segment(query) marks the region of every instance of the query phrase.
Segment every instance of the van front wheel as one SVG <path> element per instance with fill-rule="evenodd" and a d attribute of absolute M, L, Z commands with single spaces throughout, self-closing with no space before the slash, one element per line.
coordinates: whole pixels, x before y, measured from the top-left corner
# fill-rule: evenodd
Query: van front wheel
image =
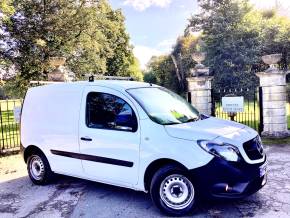
<path fill-rule="evenodd" d="M 185 171 L 173 165 L 170 165 L 163 167 L 156 172 L 152 179 L 150 190 L 151 197 L 156 206 L 162 211 L 170 215 L 177 216 L 185 215 L 186 214 L 193 210 L 196 201 L 195 196 L 195 191 L 194 186 L 190 178 Z"/>
<path fill-rule="evenodd" d="M 29 176 L 33 183 L 39 185 L 43 185 L 48 184 L 52 177 L 52 173 L 53 174 L 50 168 L 48 161 L 44 155 L 40 153 L 30 155 L 27 162 L 27 168 Z"/>

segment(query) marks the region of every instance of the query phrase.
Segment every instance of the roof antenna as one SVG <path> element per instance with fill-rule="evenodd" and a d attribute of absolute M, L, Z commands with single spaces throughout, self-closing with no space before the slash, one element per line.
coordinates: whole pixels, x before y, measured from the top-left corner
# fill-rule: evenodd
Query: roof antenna
<path fill-rule="evenodd" d="M 92 76 L 89 76 L 89 82 L 94 82 L 94 75 L 90 75 Z"/>

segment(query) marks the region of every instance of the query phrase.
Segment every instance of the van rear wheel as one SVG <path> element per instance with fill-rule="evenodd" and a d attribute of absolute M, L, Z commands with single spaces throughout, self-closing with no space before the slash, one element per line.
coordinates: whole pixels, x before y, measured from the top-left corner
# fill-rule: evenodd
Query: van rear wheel
<path fill-rule="evenodd" d="M 49 183 L 50 182 L 53 175 L 52 170 L 51 172 L 50 166 L 47 159 L 43 154 L 39 153 L 36 153 L 29 156 L 27 163 L 27 168 L 29 176 L 31 180 L 34 184 L 40 185 L 44 185 Z"/>
<path fill-rule="evenodd" d="M 181 169 L 177 166 L 171 165 L 163 167 L 156 172 L 153 177 L 151 183 L 150 191 L 151 197 L 155 205 L 163 212 L 169 215 L 178 216 L 184 215 L 192 211 L 195 206 L 196 200 L 196 196 L 194 186 L 191 180 L 186 171 Z"/>

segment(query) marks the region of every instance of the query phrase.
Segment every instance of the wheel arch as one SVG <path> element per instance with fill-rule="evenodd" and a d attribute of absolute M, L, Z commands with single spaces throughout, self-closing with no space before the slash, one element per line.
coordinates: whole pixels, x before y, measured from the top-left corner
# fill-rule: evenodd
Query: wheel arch
<path fill-rule="evenodd" d="M 45 156 L 44 152 L 38 147 L 34 145 L 30 145 L 24 149 L 23 156 L 25 163 L 27 163 L 27 160 L 30 155 L 34 153 L 40 153 L 44 155 Z"/>
<path fill-rule="evenodd" d="M 185 170 L 188 170 L 184 165 L 179 162 L 172 159 L 164 158 L 159 159 L 155 160 L 148 165 L 145 171 L 144 176 L 144 187 L 147 192 L 150 188 L 150 183 L 156 171 L 162 167 L 170 164 L 175 165 Z"/>

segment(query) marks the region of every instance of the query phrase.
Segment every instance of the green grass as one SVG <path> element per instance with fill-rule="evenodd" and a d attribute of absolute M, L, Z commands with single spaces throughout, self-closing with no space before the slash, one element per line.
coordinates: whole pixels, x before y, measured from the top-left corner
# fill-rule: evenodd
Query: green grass
<path fill-rule="evenodd" d="M 276 139 L 272 138 L 262 138 L 263 144 L 268 145 L 290 145 L 290 137 L 286 137 L 288 138 L 283 138 L 279 139 L 275 138 Z"/>
<path fill-rule="evenodd" d="M 254 102 L 245 102 L 244 105 L 244 111 L 242 112 L 237 113 L 234 119 L 236 121 L 240 123 L 242 123 L 251 127 L 257 130 L 258 130 L 259 124 L 259 106 L 257 102 L 254 105 Z M 217 118 L 218 117 L 224 119 L 230 120 L 230 118 L 227 113 L 223 112 L 221 103 L 216 104 L 215 113 Z"/>
<path fill-rule="evenodd" d="M 13 111 L 14 107 L 18 107 L 21 106 L 21 100 L 1 100 L 0 103 L 0 151 L 6 149 L 15 148 L 13 147 L 17 147 L 21 144 L 20 143 L 19 124 L 15 122 L 14 117 L 14 113 Z"/>
<path fill-rule="evenodd" d="M 22 100 L 20 99 L 16 99 L 14 100 L 0 100 L 0 103 L 1 111 L 13 111 L 13 110 L 15 106 L 21 106 L 22 102 Z"/>
<path fill-rule="evenodd" d="M 259 105 L 257 102 L 254 106 L 254 103 L 252 102 L 247 103 L 247 101 L 244 105 L 244 112 L 238 113 L 237 114 L 236 118 L 235 116 L 235 121 L 242 123 L 251 127 L 257 130 L 259 125 Z M 216 116 L 223 119 L 230 119 L 226 113 L 222 112 L 222 108 L 221 104 L 218 104 L 218 106 L 216 106 Z M 287 103 L 286 108 L 287 113 L 287 117 L 288 129 L 290 129 L 290 103 Z"/>

